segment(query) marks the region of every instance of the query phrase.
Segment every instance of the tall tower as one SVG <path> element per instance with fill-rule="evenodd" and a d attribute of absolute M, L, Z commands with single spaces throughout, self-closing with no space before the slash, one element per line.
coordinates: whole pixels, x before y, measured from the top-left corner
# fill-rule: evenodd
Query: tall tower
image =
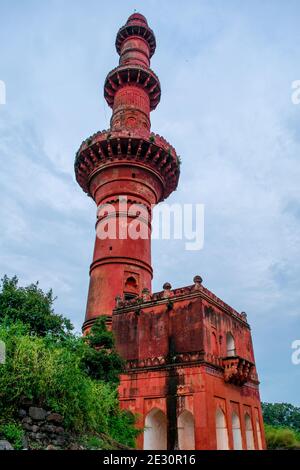
<path fill-rule="evenodd" d="M 151 212 L 153 206 L 166 198 L 177 186 L 179 175 L 179 160 L 174 149 L 161 137 L 150 132 L 150 112 L 160 103 L 160 82 L 149 66 L 151 57 L 155 50 L 155 38 L 144 17 L 136 12 L 119 31 L 116 40 L 116 47 L 120 57 L 119 66 L 109 73 L 105 81 L 104 96 L 113 110 L 110 129 L 97 133 L 83 142 L 76 156 L 75 171 L 78 183 L 94 200 L 97 206 L 96 238 L 93 260 L 90 271 L 90 283 L 84 330 L 88 330 L 99 315 L 106 315 L 116 338 L 116 348 L 125 361 L 125 368 L 120 378 L 119 397 L 121 407 L 138 416 L 138 425 L 142 430 L 137 439 L 137 448 L 146 450 L 243 449 L 265 449 L 265 441 L 259 388 L 250 327 L 245 312 L 238 312 L 202 285 L 202 277 L 196 274 L 192 284 L 175 289 L 166 281 L 161 292 L 151 293 L 152 268 L 151 263 Z"/>
<path fill-rule="evenodd" d="M 119 65 L 107 75 L 104 86 L 104 96 L 112 111 L 110 129 L 99 132 L 84 141 L 76 155 L 75 168 L 76 179 L 84 191 L 93 198 L 99 210 L 96 225 L 96 238 L 93 259 L 90 269 L 90 282 L 85 321 L 82 330 L 89 329 L 99 314 L 111 317 L 117 295 L 129 300 L 151 290 L 152 271 L 151 260 L 151 212 L 153 206 L 168 197 L 170 193 L 176 189 L 179 176 L 179 161 L 174 148 L 162 137 L 150 132 L 150 111 L 154 110 L 160 101 L 161 91 L 159 79 L 150 68 L 150 59 L 155 52 L 156 42 L 154 34 L 143 15 L 135 12 L 117 33 L 116 48 L 120 56 Z M 136 219 L 144 236 L 133 239 L 128 232 L 128 226 Z M 115 223 L 116 230 L 105 236 Z"/>

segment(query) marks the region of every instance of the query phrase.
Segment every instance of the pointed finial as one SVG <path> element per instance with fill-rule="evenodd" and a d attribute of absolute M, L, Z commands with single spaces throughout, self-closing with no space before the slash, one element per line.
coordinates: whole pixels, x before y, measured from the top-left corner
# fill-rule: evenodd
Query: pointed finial
<path fill-rule="evenodd" d="M 194 288 L 196 289 L 200 289 L 201 287 L 201 285 L 203 281 L 200 275 L 196 275 L 193 280 L 194 284 Z"/>

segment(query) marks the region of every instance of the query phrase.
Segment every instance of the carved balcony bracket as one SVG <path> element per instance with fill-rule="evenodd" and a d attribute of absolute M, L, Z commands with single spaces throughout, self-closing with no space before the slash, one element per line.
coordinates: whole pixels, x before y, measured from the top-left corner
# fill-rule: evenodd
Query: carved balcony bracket
<path fill-rule="evenodd" d="M 226 383 L 231 383 L 236 385 L 241 386 L 251 379 L 252 372 L 255 365 L 249 361 L 238 356 L 233 356 L 224 358 L 223 359 L 224 375 L 224 379 Z"/>

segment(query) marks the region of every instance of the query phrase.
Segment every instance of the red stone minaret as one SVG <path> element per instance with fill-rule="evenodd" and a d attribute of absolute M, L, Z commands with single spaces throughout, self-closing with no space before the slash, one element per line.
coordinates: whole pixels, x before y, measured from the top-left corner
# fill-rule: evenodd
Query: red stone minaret
<path fill-rule="evenodd" d="M 143 16 L 136 13 L 130 16 L 125 26 L 117 34 L 116 47 L 120 57 L 120 65 L 108 74 L 104 87 L 104 96 L 113 110 L 110 129 L 97 133 L 83 142 L 76 157 L 75 170 L 78 183 L 94 200 L 97 206 L 96 239 L 93 260 L 90 271 L 90 283 L 86 314 L 83 330 L 87 331 L 99 315 L 106 315 L 116 338 L 116 348 L 125 361 L 125 368 L 120 378 L 119 397 L 121 407 L 137 415 L 141 432 L 136 442 L 138 449 L 153 450 L 264 449 L 265 445 L 263 421 L 250 327 L 245 313 L 236 311 L 204 286 L 200 276 L 194 276 L 193 284 L 175 289 L 165 282 L 162 292 L 151 293 L 152 270 L 151 263 L 151 212 L 153 206 L 166 198 L 177 186 L 179 175 L 179 160 L 174 149 L 161 137 L 150 132 L 150 113 L 160 101 L 160 82 L 149 66 L 156 44 L 154 35 Z M 140 227 L 141 237 L 132 237 L 131 227 Z M 108 228 L 117 230 L 107 234 Z"/>
<path fill-rule="evenodd" d="M 106 231 L 106 227 L 112 226 L 112 221 L 116 221 L 116 236 L 96 237 L 93 259 L 90 270 L 90 282 L 86 314 L 83 330 L 88 329 L 99 315 L 105 315 L 111 317 L 117 296 L 129 299 L 151 290 L 152 271 L 151 260 L 151 207 L 165 199 L 177 186 L 179 175 L 179 161 L 175 151 L 163 138 L 150 132 L 150 111 L 155 109 L 160 100 L 161 92 L 159 80 L 150 67 L 150 58 L 154 54 L 156 45 L 155 37 L 144 16 L 135 12 L 119 31 L 116 40 L 116 48 L 120 57 L 119 66 L 110 72 L 106 78 L 104 86 L 104 97 L 113 111 L 109 130 L 99 132 L 83 142 L 76 156 L 75 168 L 76 178 L 82 189 L 92 197 L 99 208 L 96 227 L 98 233 Z M 128 226 L 136 217 L 142 227 L 141 231 L 148 235 L 137 239 L 130 238 L 127 233 Z M 137 204 L 143 209 L 135 210 Z"/>

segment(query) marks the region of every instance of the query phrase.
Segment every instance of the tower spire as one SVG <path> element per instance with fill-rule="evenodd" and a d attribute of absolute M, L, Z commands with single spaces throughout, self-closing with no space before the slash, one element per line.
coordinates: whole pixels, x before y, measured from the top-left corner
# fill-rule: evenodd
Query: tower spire
<path fill-rule="evenodd" d="M 119 66 L 111 71 L 106 78 L 104 88 L 104 96 L 108 104 L 113 110 L 111 125 L 111 130 L 136 128 L 150 132 L 150 111 L 155 109 L 160 100 L 161 92 L 159 79 L 150 68 L 150 59 L 155 52 L 156 44 L 154 33 L 149 27 L 146 18 L 139 13 L 134 13 L 128 19 L 125 25 L 118 30 L 115 46 L 119 55 L 120 55 Z"/>
<path fill-rule="evenodd" d="M 151 261 L 151 227 L 152 207 L 167 197 L 177 187 L 179 176 L 179 160 L 173 147 L 163 137 L 151 133 L 150 113 L 159 104 L 161 93 L 159 79 L 150 67 L 150 60 L 156 49 L 155 36 L 146 19 L 142 14 L 135 12 L 128 19 L 125 25 L 119 29 L 116 39 L 116 49 L 120 57 L 118 66 L 107 75 L 104 85 L 104 96 L 112 111 L 110 129 L 97 133 L 83 142 L 76 156 L 75 165 L 76 178 L 82 189 L 94 199 L 98 208 L 109 204 L 114 208 L 113 215 L 119 228 L 121 220 L 127 236 L 118 232 L 115 238 L 96 238 L 93 260 L 90 271 L 90 283 L 85 323 L 83 328 L 88 329 L 99 315 L 111 316 L 116 297 L 128 298 L 141 295 L 144 288 L 151 291 L 152 270 Z M 147 234 L 147 238 L 131 239 L 128 233 L 128 228 L 133 218 L 120 202 L 125 200 L 130 204 L 138 204 L 143 207 L 149 218 L 141 217 L 140 222 Z M 107 223 L 108 214 L 98 212 L 97 230 Z"/>

